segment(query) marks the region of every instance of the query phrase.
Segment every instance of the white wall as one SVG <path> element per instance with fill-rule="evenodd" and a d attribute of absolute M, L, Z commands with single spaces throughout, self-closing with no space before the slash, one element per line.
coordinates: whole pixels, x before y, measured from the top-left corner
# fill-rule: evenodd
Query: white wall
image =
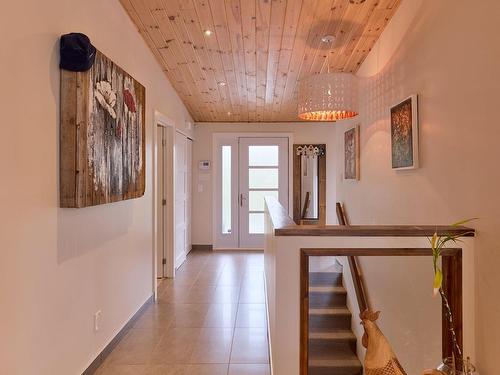
<path fill-rule="evenodd" d="M 64 375 L 81 373 L 109 341 L 152 293 L 152 158 L 153 110 L 157 109 L 173 119 L 181 127 L 191 119 L 133 24 L 117 0 L 51 0 L 44 1 L 5 2 L 0 15 L 0 32 L 2 36 L 0 80 L 0 106 L 2 110 L 0 145 L 0 168 L 2 172 L 0 194 L 0 374 L 33 374 Z M 143 198 L 84 209 L 58 209 L 59 84 L 58 55 L 58 39 L 61 34 L 78 30 L 89 35 L 94 45 L 146 86 L 147 122 L 146 194 Z M 93 312 L 102 310 L 101 330 L 93 333 Z"/>
<path fill-rule="evenodd" d="M 327 169 L 333 171 L 332 177 L 335 175 L 336 165 L 336 155 L 334 148 L 336 140 L 335 135 L 336 126 L 332 123 L 196 123 L 194 133 L 195 140 L 193 150 L 193 228 L 192 235 L 194 244 L 212 244 L 212 170 L 208 172 L 198 170 L 199 160 L 212 160 L 212 134 L 220 132 L 243 132 L 270 133 L 282 132 L 293 133 L 293 143 L 323 143 L 327 145 Z M 335 186 L 333 182 L 327 185 L 327 210 L 329 214 L 326 218 L 328 222 L 336 223 L 335 212 L 335 205 L 336 199 Z M 198 190 L 200 184 L 203 191 Z M 290 179 L 290 184 L 294 183 Z"/>
<path fill-rule="evenodd" d="M 361 85 L 361 117 L 357 120 L 361 125 L 361 181 L 343 182 L 340 169 L 337 176 L 337 192 L 340 200 L 344 202 L 352 223 L 359 224 L 450 223 L 463 218 L 480 217 L 474 225 L 479 231 L 475 246 L 476 303 L 476 359 L 481 375 L 498 373 L 498 350 L 500 303 L 498 296 L 500 253 L 500 197 L 497 192 L 500 181 L 500 159 L 498 113 L 500 70 L 497 65 L 500 58 L 500 44 L 497 39 L 500 21 L 500 1 L 486 0 L 473 2 L 446 0 L 439 1 L 421 0 L 404 0 L 397 14 L 358 73 L 365 77 Z M 397 172 L 391 170 L 389 107 L 414 92 L 419 95 L 420 127 L 420 151 L 421 169 Z M 347 125 L 339 124 L 337 148 L 342 148 L 343 130 Z M 363 262 L 364 270 L 373 265 Z"/>

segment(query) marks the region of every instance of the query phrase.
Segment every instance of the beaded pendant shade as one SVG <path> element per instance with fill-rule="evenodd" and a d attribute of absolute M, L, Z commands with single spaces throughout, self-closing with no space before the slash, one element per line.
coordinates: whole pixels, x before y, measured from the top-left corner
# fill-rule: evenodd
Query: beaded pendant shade
<path fill-rule="evenodd" d="M 357 108 L 357 81 L 355 75 L 348 73 L 321 73 L 304 79 L 300 82 L 298 104 L 298 116 L 300 119 L 314 121 L 335 121 L 350 118 L 358 115 Z"/>

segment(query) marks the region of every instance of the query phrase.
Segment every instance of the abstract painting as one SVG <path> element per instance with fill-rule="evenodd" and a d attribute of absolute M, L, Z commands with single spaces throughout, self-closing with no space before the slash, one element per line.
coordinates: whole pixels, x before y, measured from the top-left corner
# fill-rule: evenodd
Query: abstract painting
<path fill-rule="evenodd" d="M 359 165 L 360 161 L 359 156 L 359 125 L 358 125 L 344 132 L 344 178 L 351 180 L 359 180 Z"/>
<path fill-rule="evenodd" d="M 391 120 L 391 137 L 392 169 L 412 169 L 418 167 L 418 111 L 417 106 L 418 104 L 417 95 L 412 95 L 398 104 L 392 107 L 390 112 Z"/>
<path fill-rule="evenodd" d="M 61 69 L 61 108 L 60 171 L 60 207 L 85 207 L 141 197 L 145 190 L 145 88 L 138 82 L 103 54 L 97 50 L 95 62 L 90 70 L 83 72 L 72 72 Z"/>

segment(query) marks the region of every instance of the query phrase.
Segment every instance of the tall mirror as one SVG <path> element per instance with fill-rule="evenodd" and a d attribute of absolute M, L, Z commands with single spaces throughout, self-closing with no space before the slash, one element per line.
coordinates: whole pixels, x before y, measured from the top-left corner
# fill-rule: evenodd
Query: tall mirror
<path fill-rule="evenodd" d="M 326 218 L 326 144 L 294 144 L 294 221 L 298 224 L 325 224 Z"/>

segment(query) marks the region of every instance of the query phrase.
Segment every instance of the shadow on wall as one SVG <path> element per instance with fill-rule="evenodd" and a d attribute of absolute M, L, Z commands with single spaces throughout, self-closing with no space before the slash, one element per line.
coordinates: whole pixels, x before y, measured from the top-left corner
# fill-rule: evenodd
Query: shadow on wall
<path fill-rule="evenodd" d="M 57 215 L 57 256 L 58 264 L 84 255 L 90 251 L 98 249 L 107 243 L 127 234 L 133 223 L 133 204 L 129 201 L 123 201 L 109 204 L 78 209 L 68 208 L 59 208 Z"/>

